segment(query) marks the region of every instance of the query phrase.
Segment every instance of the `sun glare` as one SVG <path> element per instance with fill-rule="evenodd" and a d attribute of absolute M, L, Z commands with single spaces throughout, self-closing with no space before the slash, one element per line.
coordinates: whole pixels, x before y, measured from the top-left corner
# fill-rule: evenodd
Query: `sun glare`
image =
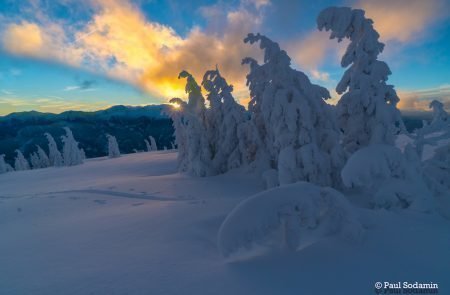
<path fill-rule="evenodd" d="M 179 110 L 181 106 L 180 104 L 176 103 L 170 103 L 170 104 L 175 110 Z"/>

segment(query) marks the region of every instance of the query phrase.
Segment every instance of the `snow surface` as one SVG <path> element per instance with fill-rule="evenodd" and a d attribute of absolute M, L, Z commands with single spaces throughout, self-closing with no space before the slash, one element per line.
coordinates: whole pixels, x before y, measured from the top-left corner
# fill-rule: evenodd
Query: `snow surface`
<path fill-rule="evenodd" d="M 374 281 L 383 280 L 414 280 L 439 282 L 441 294 L 449 294 L 448 275 L 450 268 L 450 257 L 448 251 L 450 244 L 450 223 L 438 216 L 405 211 L 393 213 L 382 210 L 361 210 L 361 221 L 365 229 L 365 240 L 357 244 L 350 244 L 334 238 L 323 239 L 296 252 L 283 251 L 274 249 L 271 253 L 231 263 L 222 258 L 217 247 L 217 235 L 221 224 L 236 205 L 248 197 L 264 189 L 258 177 L 235 171 L 215 177 L 197 178 L 176 173 L 176 153 L 161 151 L 126 155 L 116 159 L 100 158 L 88 160 L 83 165 L 0 174 L 0 294 L 270 294 L 372 294 Z"/>

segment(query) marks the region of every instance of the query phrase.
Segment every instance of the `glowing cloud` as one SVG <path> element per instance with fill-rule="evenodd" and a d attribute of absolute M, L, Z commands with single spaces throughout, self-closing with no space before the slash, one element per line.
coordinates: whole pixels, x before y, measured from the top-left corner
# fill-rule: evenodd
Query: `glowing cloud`
<path fill-rule="evenodd" d="M 448 15 L 449 7 L 445 0 L 380 0 L 376 1 L 364 0 L 355 4 L 365 10 L 368 17 L 373 19 L 375 28 L 380 34 L 380 39 L 385 42 L 392 41 L 407 42 L 416 38 L 422 34 L 427 26 L 439 19 Z"/>
<path fill-rule="evenodd" d="M 257 28 L 262 23 L 261 10 L 270 3 L 266 1 L 243 0 L 237 9 L 229 11 L 217 6 L 203 7 L 203 11 L 208 23 L 204 31 L 194 26 L 185 39 L 178 35 L 171 27 L 147 20 L 138 8 L 127 1 L 113 0 L 91 0 L 95 13 L 90 21 L 81 29 L 77 31 L 47 19 L 41 19 L 39 23 L 22 22 L 8 25 L 4 31 L 2 41 L 4 48 L 11 53 L 59 62 L 88 69 L 129 83 L 165 101 L 173 96 L 184 96 L 184 88 L 183 81 L 178 81 L 177 77 L 179 72 L 184 69 L 188 70 L 200 80 L 206 70 L 214 68 L 217 64 L 229 81 L 235 85 L 237 95 L 243 97 L 248 96 L 245 84 L 245 68 L 239 63 L 244 56 L 253 55 L 255 49 L 241 42 L 247 33 Z M 219 20 L 223 28 L 222 32 L 211 32 L 212 28 Z M 68 35 L 74 36 L 68 39 Z"/>

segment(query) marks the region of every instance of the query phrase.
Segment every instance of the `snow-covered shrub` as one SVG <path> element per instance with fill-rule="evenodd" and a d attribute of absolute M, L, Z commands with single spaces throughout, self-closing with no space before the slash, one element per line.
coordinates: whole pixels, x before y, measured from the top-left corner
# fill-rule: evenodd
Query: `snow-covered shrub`
<path fill-rule="evenodd" d="M 16 171 L 29 170 L 30 168 L 30 166 L 28 162 L 20 150 L 17 150 L 15 151 L 17 155 L 15 159 L 15 169 Z"/>
<path fill-rule="evenodd" d="M 0 156 L 0 174 L 10 172 L 15 170 L 7 163 L 6 163 L 4 159 L 5 155 L 3 154 L 1 155 Z"/>
<path fill-rule="evenodd" d="M 58 149 L 57 145 L 54 139 L 51 134 L 47 133 L 45 133 L 45 135 L 48 141 L 49 151 L 49 156 L 50 166 L 58 167 L 63 166 L 63 159 L 61 154 Z"/>
<path fill-rule="evenodd" d="M 115 137 L 109 134 L 106 135 L 106 136 L 108 140 L 108 154 L 109 158 L 116 158 L 121 156 L 119 148 L 117 141 Z"/>
<path fill-rule="evenodd" d="M 346 151 L 353 152 L 370 144 L 394 144 L 395 134 L 405 129 L 399 111 L 396 106 L 399 100 L 393 86 L 385 84 L 391 72 L 387 64 L 376 59 L 382 51 L 385 45 L 378 41 L 379 35 L 373 27 L 373 21 L 366 18 L 363 10 L 344 7 L 330 7 L 322 11 L 317 18 L 318 30 L 331 30 L 331 39 L 337 38 L 338 42 L 347 37 L 350 42 L 341 61 L 342 67 L 347 68 L 336 88 L 338 94 L 344 93 L 337 104 L 338 123 L 343 133 L 343 144 Z"/>
<path fill-rule="evenodd" d="M 248 141 L 255 143 L 255 161 L 262 162 L 259 166 L 278 170 L 280 184 L 285 184 L 303 180 L 321 185 L 336 186 L 340 184 L 339 172 L 345 161 L 345 156 L 339 144 L 339 132 L 336 126 L 334 114 L 331 107 L 324 101 L 331 96 L 325 88 L 311 83 L 309 79 L 305 74 L 290 67 L 291 60 L 284 50 L 280 49 L 279 45 L 263 35 L 250 33 L 244 41 L 252 44 L 258 42 L 264 51 L 264 64 L 260 65 L 252 58 L 245 58 L 242 63 L 250 65 L 250 72 L 247 76 L 251 99 L 249 103 L 249 110 L 251 114 L 251 128 L 245 133 L 259 137 Z"/>
<path fill-rule="evenodd" d="M 156 151 L 158 150 L 155 138 L 153 136 L 149 136 L 150 142 L 150 147 L 152 151 Z"/>
<path fill-rule="evenodd" d="M 421 211 L 429 211 L 433 205 L 432 194 L 428 189 L 417 165 L 418 159 L 414 160 L 411 155 L 407 158 L 402 154 L 400 150 L 390 145 L 375 144 L 360 149 L 351 156 L 344 167 L 341 174 L 344 185 L 350 188 L 359 189 L 362 196 L 366 197 L 371 207 L 388 209 L 395 208 L 409 208 Z"/>
<path fill-rule="evenodd" d="M 239 131 L 240 125 L 247 121 L 244 107 L 237 103 L 232 95 L 233 86 L 228 84 L 224 78 L 220 74 L 218 68 L 205 72 L 202 84 L 205 89 L 208 93 L 207 98 L 209 102 L 209 107 L 206 111 L 206 124 L 208 144 L 210 148 L 211 156 L 212 173 L 215 174 L 223 173 L 231 169 L 241 166 L 242 162 L 242 154 L 239 143 Z"/>
<path fill-rule="evenodd" d="M 61 137 L 63 144 L 63 158 L 64 162 L 63 162 L 65 166 L 71 166 L 78 165 L 83 163 L 83 157 L 84 152 L 78 147 L 78 143 L 75 139 L 72 132 L 69 127 L 64 127 L 65 132 L 66 130 L 66 135 Z"/>
<path fill-rule="evenodd" d="M 331 188 L 323 188 L 310 183 L 299 182 L 294 184 L 283 186 L 259 193 L 239 203 L 226 218 L 220 228 L 218 236 L 218 246 L 221 254 L 226 257 L 244 250 L 249 250 L 255 246 L 282 246 L 295 250 L 302 246 L 307 240 L 314 240 L 333 235 L 340 235 L 351 240 L 359 240 L 363 232 L 362 228 L 351 205 L 342 194 Z"/>

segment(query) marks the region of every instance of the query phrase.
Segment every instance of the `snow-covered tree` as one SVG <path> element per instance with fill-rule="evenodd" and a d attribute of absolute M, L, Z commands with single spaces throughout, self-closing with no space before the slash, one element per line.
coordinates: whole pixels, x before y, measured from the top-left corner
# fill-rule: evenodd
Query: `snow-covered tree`
<path fill-rule="evenodd" d="M 1 155 L 0 156 L 0 174 L 10 172 L 15 170 L 7 163 L 6 163 L 4 159 L 5 155 L 3 154 Z"/>
<path fill-rule="evenodd" d="M 344 38 L 348 38 L 350 42 L 341 61 L 342 67 L 347 68 L 336 88 L 337 94 L 343 94 L 337 105 L 338 122 L 343 134 L 343 144 L 346 151 L 353 152 L 370 144 L 394 144 L 395 134 L 404 129 L 400 113 L 396 106 L 399 100 L 393 86 L 385 84 L 391 72 L 387 64 L 377 59 L 385 45 L 378 41 L 379 35 L 373 27 L 373 21 L 366 18 L 363 10 L 344 7 L 331 7 L 322 11 L 317 18 L 317 23 L 319 30 L 331 31 L 331 39 L 337 38 L 339 42 Z"/>
<path fill-rule="evenodd" d="M 37 146 L 37 151 L 31 154 L 30 157 L 30 162 L 32 166 L 33 169 L 37 169 L 49 167 L 50 166 L 50 162 L 48 157 L 43 149 L 38 145 Z"/>
<path fill-rule="evenodd" d="M 434 153 L 433 151 L 437 149 L 443 142 L 447 142 L 450 138 L 450 117 L 446 111 L 445 112 L 444 106 L 441 102 L 437 100 L 433 100 L 429 106 L 433 111 L 433 115 L 432 119 L 430 123 L 424 120 L 422 128 L 416 130 L 412 136 L 415 137 L 415 144 L 417 151 L 421 157 L 422 160 L 427 160 L 433 157 Z"/>
<path fill-rule="evenodd" d="M 153 136 L 149 136 L 150 142 L 151 151 L 156 151 L 158 150 L 155 138 Z"/>
<path fill-rule="evenodd" d="M 43 168 L 49 167 L 50 166 L 50 162 L 49 158 L 43 149 L 38 145 L 37 146 L 37 155 L 39 158 L 40 162 L 40 166 Z"/>
<path fill-rule="evenodd" d="M 63 159 L 61 154 L 58 149 L 57 145 L 54 139 L 51 134 L 47 133 L 45 133 L 45 135 L 48 141 L 49 151 L 49 156 L 50 166 L 58 167 L 63 166 Z"/>
<path fill-rule="evenodd" d="M 176 142 L 178 146 L 178 160 L 179 170 L 187 172 L 197 176 L 205 176 L 213 174 L 210 167 L 211 153 L 207 138 L 206 115 L 206 111 L 205 100 L 201 92 L 201 88 L 197 83 L 192 75 L 186 71 L 182 71 L 178 77 L 187 79 L 185 90 L 188 95 L 188 101 L 187 103 L 179 98 L 174 98 L 169 102 L 180 105 L 178 109 L 170 113 L 174 123 L 176 138 Z"/>
<path fill-rule="evenodd" d="M 28 161 L 26 159 L 20 150 L 16 149 L 18 150 L 15 151 L 17 155 L 15 159 L 15 169 L 16 171 L 29 170 L 30 168 Z"/>
<path fill-rule="evenodd" d="M 78 143 L 75 139 L 72 132 L 69 127 L 64 127 L 64 129 L 66 133 L 67 134 L 61 137 L 64 146 L 63 147 L 63 153 L 64 165 L 67 166 L 71 166 L 78 165 L 83 163 L 83 153 L 79 147 L 78 148 Z"/>
<path fill-rule="evenodd" d="M 34 169 L 38 169 L 42 168 L 41 165 L 40 159 L 37 153 L 34 153 L 30 154 L 30 162 L 33 170 Z"/>
<path fill-rule="evenodd" d="M 242 124 L 247 121 L 244 107 L 236 103 L 232 95 L 233 86 L 228 84 L 224 78 L 220 74 L 218 68 L 205 72 L 202 84 L 206 91 L 208 91 L 207 99 L 209 102 L 209 107 L 206 114 L 207 126 L 207 134 L 211 155 L 211 165 L 214 174 L 224 173 L 229 170 L 240 166 L 243 162 L 239 142 L 239 129 Z"/>
<path fill-rule="evenodd" d="M 430 103 L 429 108 L 433 110 L 433 117 L 430 125 L 436 125 L 441 124 L 450 123 L 449 117 L 448 113 L 444 110 L 444 106 L 441 102 L 437 100 L 434 100 Z"/>
<path fill-rule="evenodd" d="M 84 162 L 85 159 L 86 161 L 86 156 L 85 152 L 83 148 L 80 148 L 80 152 L 82 161 Z"/>
<path fill-rule="evenodd" d="M 109 158 L 115 158 L 120 157 L 120 152 L 119 147 L 117 141 L 115 137 L 109 134 L 106 135 L 106 136 L 108 140 L 108 154 Z"/>
<path fill-rule="evenodd" d="M 431 188 L 438 196 L 446 196 L 447 200 L 450 206 L 450 144 L 446 144 L 436 150 L 436 152 L 433 157 L 424 163 L 424 173 Z"/>
<path fill-rule="evenodd" d="M 250 72 L 247 76 L 251 99 L 249 105 L 249 109 L 253 126 L 247 134 L 252 133 L 257 134 L 256 160 L 264 163 L 259 166 L 278 170 L 280 184 L 291 183 L 302 180 L 322 185 L 339 185 L 340 181 L 339 172 L 345 160 L 344 154 L 339 144 L 339 133 L 336 126 L 332 108 L 324 101 L 330 97 L 329 93 L 325 88 L 311 83 L 305 74 L 290 67 L 291 60 L 284 50 L 280 49 L 279 45 L 263 35 L 250 34 L 243 41 L 253 44 L 260 41 L 260 48 L 264 50 L 264 64 L 260 65 L 252 58 L 244 58 L 243 64 L 250 64 Z"/>
<path fill-rule="evenodd" d="M 187 152 L 188 154 L 187 141 L 187 118 L 186 120 L 187 112 L 187 103 L 179 98 L 172 98 L 169 103 L 175 104 L 177 107 L 172 108 L 168 113 L 171 118 L 173 123 L 174 131 L 175 142 L 172 147 L 175 148 L 175 143 L 178 150 L 178 158 L 177 156 L 178 164 L 178 169 L 181 171 L 187 171 L 188 159 Z"/>
<path fill-rule="evenodd" d="M 150 152 L 152 150 L 151 147 L 151 146 L 147 139 L 144 139 L 144 140 L 146 147 L 147 152 Z"/>
<path fill-rule="evenodd" d="M 420 211 L 429 211 L 434 207 L 432 195 L 427 186 L 424 179 L 421 174 L 420 164 L 417 155 L 413 158 L 409 146 L 405 149 L 405 154 L 402 154 L 400 150 L 390 145 L 380 144 L 375 144 L 360 149 L 351 156 L 342 170 L 342 177 L 344 185 L 349 188 L 356 189 L 366 200 L 371 207 L 389 209 L 393 208 L 402 209 L 410 208 Z"/>

